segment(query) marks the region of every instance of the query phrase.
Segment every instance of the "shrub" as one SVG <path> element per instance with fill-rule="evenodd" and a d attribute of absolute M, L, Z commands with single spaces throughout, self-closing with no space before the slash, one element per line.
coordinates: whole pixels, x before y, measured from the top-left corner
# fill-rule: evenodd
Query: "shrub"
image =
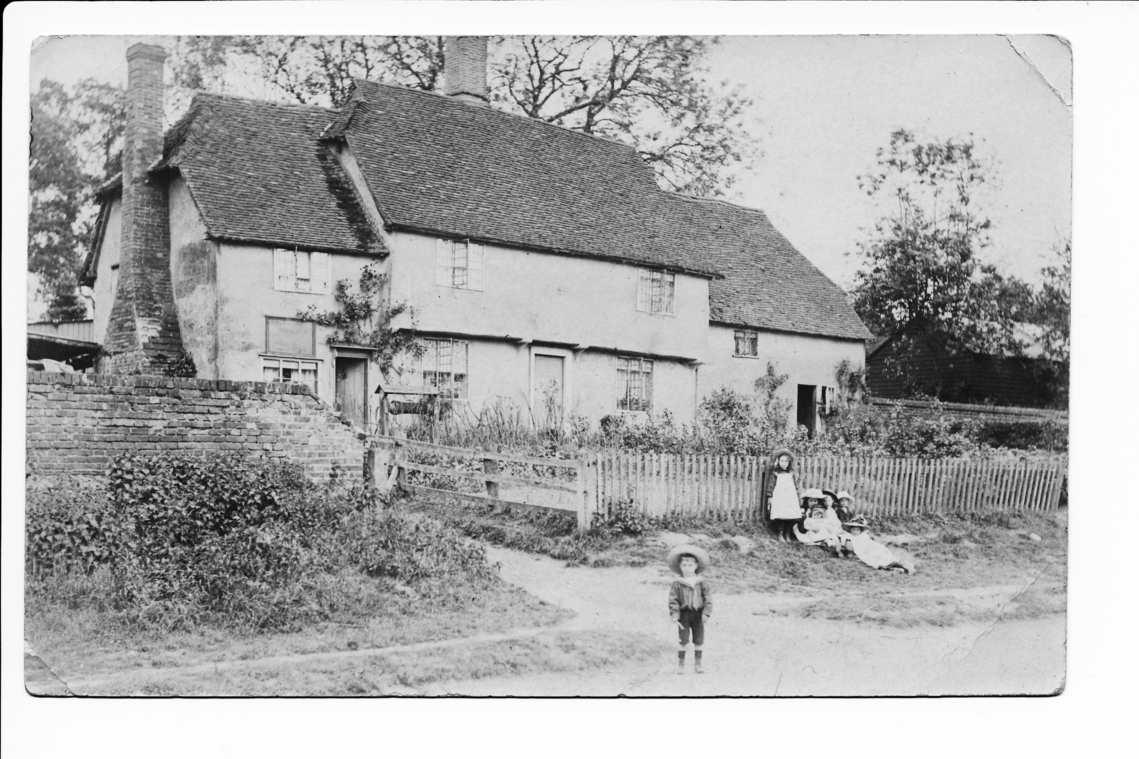
<path fill-rule="evenodd" d="M 29 576 L 34 578 L 72 572 L 90 574 L 98 567 L 109 562 L 122 533 L 122 522 L 102 487 L 96 482 L 66 478 L 43 487 L 32 487 L 27 492 L 25 521 L 26 543 L 26 565 Z"/>
<path fill-rule="evenodd" d="M 29 493 L 28 552 L 32 581 L 50 571 L 81 569 L 100 582 L 56 582 L 54 588 L 70 588 L 62 596 L 44 582 L 37 590 L 72 605 L 86 592 L 91 605 L 113 608 L 130 624 L 164 630 L 183 628 L 207 621 L 229 627 L 288 629 L 310 620 L 327 618 L 339 608 L 367 603 L 382 606 L 383 589 L 395 581 L 417 586 L 428 595 L 494 577 L 483 548 L 433 520 L 412 519 L 390 512 L 379 513 L 375 491 L 368 487 L 319 486 L 304 482 L 297 468 L 264 460 L 236 457 L 190 458 L 124 455 L 111 462 L 105 490 L 67 485 Z M 375 577 L 365 585 L 351 577 Z"/>
<path fill-rule="evenodd" d="M 651 520 L 639 510 L 635 508 L 631 502 L 624 501 L 612 504 L 604 511 L 594 512 L 590 528 L 592 533 L 604 536 L 610 536 L 614 534 L 622 534 L 636 536 L 640 535 L 652 528 Z"/>

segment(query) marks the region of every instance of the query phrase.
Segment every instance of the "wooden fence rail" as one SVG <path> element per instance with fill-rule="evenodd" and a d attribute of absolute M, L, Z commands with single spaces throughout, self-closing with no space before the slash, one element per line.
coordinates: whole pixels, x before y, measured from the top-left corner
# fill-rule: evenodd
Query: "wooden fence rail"
<path fill-rule="evenodd" d="M 617 451 L 586 452 L 576 459 L 548 459 L 452 447 L 383 436 L 372 436 L 370 453 L 374 481 L 384 490 L 398 485 L 412 492 L 441 493 L 489 504 L 576 513 L 579 529 L 588 528 L 595 513 L 610 515 L 616 507 L 627 506 L 650 516 L 676 515 L 708 520 L 755 521 L 765 517 L 763 500 L 768 463 L 765 457 L 630 453 Z M 872 516 L 896 516 L 934 513 L 1043 512 L 1058 509 L 1068 462 L 1062 455 L 1011 460 L 917 459 L 814 457 L 797 460 L 794 473 L 798 489 L 819 488 L 848 491 L 855 497 L 855 511 Z M 465 469 L 414 460 L 416 453 L 482 463 L 481 470 Z M 466 490 L 424 484 L 425 475 L 468 482 Z M 421 473 L 420 482 L 409 482 L 408 472 Z M 501 473 L 502 464 L 512 468 L 514 473 Z M 517 476 L 519 467 L 529 476 Z"/>

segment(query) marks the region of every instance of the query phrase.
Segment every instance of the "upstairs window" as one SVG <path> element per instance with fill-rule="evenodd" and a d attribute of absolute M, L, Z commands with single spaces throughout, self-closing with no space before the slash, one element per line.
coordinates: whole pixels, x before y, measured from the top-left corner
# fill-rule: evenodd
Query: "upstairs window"
<path fill-rule="evenodd" d="M 301 292 L 328 293 L 330 276 L 330 255 L 323 252 L 310 252 L 295 250 L 276 249 L 274 253 L 274 284 L 275 290 Z"/>
<path fill-rule="evenodd" d="M 468 359 L 469 345 L 467 341 L 447 339 L 425 339 L 423 343 L 425 350 L 420 362 L 423 385 L 439 389 L 441 393 L 451 398 L 462 399 L 468 398 Z"/>
<path fill-rule="evenodd" d="M 758 357 L 758 335 L 757 331 L 739 330 L 734 331 L 734 355 L 740 357 Z"/>
<path fill-rule="evenodd" d="M 659 270 L 639 269 L 637 310 L 650 313 L 674 314 L 675 274 Z"/>
<path fill-rule="evenodd" d="M 623 411 L 640 411 L 651 412 L 653 391 L 653 361 L 647 359 L 619 357 L 617 361 L 617 409 Z"/>
<path fill-rule="evenodd" d="M 466 240 L 462 241 L 438 239 L 437 243 L 436 260 L 436 286 L 483 291 L 484 246 Z"/>

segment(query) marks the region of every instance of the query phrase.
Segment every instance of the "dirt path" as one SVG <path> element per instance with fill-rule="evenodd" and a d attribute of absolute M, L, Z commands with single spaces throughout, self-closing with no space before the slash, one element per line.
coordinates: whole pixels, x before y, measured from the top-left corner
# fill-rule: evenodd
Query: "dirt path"
<path fill-rule="evenodd" d="M 670 577 L 663 567 L 588 569 L 565 567 L 563 562 L 491 546 L 489 558 L 502 564 L 502 578 L 549 602 L 574 610 L 577 615 L 562 628 L 579 630 L 606 629 L 643 633 L 660 630 L 663 651 L 659 660 L 606 670 L 588 670 L 572 674 L 546 674 L 439 683 L 426 688 L 426 694 L 547 696 L 842 695 L 1049 694 L 1064 685 L 1066 625 L 1062 614 L 1027 620 L 969 624 L 948 628 L 925 626 L 906 629 L 767 614 L 773 605 L 788 606 L 805 600 L 767 594 L 719 595 L 708 631 L 705 675 L 673 675 L 675 629 L 668 616 L 665 600 Z M 967 595 L 991 595 L 993 604 L 1003 607 L 1020 589 L 1015 585 L 939 593 Z"/>

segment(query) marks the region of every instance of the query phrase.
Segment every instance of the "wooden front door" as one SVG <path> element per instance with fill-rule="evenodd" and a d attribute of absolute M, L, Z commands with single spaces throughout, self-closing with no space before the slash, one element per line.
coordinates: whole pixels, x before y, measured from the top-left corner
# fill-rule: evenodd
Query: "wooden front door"
<path fill-rule="evenodd" d="M 816 385 L 798 385 L 797 406 L 797 424 L 805 426 L 810 437 L 814 437 L 816 430 Z"/>
<path fill-rule="evenodd" d="M 540 425 L 547 428 L 561 428 L 564 416 L 565 398 L 565 359 L 560 356 L 537 354 L 534 358 L 534 395 L 537 407 L 533 410 Z"/>
<path fill-rule="evenodd" d="M 362 429 L 368 430 L 368 412 L 366 378 L 366 359 L 360 358 L 336 357 L 336 399 L 343 419 L 351 421 Z"/>

